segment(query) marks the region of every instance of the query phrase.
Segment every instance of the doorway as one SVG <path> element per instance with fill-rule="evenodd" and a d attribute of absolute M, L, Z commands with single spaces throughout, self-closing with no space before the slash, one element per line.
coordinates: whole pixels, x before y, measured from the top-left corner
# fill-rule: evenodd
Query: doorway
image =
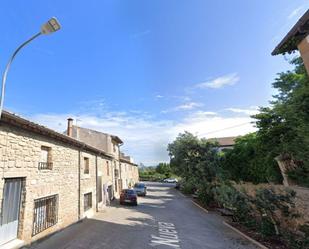
<path fill-rule="evenodd" d="M 22 182 L 22 178 L 10 178 L 6 179 L 5 178 L 3 197 L 2 210 L 0 218 L 0 245 L 15 239 L 17 238 L 19 218 L 20 205 L 21 197 Z"/>

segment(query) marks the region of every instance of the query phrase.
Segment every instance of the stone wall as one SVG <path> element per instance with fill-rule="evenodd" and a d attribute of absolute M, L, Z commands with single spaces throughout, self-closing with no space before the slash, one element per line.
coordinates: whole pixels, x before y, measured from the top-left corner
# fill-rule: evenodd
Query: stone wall
<path fill-rule="evenodd" d="M 18 238 L 23 240 L 28 243 L 65 227 L 79 220 L 79 215 L 78 208 L 80 208 L 80 218 L 87 216 L 92 216 L 96 209 L 96 162 L 98 162 L 98 170 L 102 173 L 103 179 L 103 183 L 112 183 L 112 175 L 107 176 L 106 171 L 106 159 L 102 157 L 86 151 L 81 151 L 77 147 L 34 133 L 2 123 L 0 127 L 0 200 L 3 200 L 3 193 L 4 183 L 6 178 L 23 178 L 24 187 L 23 188 L 21 208 L 20 213 Z M 32 237 L 32 233 L 34 210 L 34 200 L 43 197 L 49 196 L 58 194 L 58 223 Z M 51 170 L 39 170 L 38 166 L 41 156 L 41 146 L 49 147 L 53 165 Z M 84 213 L 84 194 L 92 191 L 92 208 Z M 89 158 L 89 174 L 84 174 L 83 157 Z M 79 164 L 81 161 L 80 178 L 80 197 L 78 196 L 79 190 Z"/>
<path fill-rule="evenodd" d="M 121 165 L 122 174 L 121 176 L 123 180 L 123 187 L 126 188 L 133 187 L 133 185 L 139 181 L 138 167 L 130 163 L 123 161 L 122 160 Z"/>

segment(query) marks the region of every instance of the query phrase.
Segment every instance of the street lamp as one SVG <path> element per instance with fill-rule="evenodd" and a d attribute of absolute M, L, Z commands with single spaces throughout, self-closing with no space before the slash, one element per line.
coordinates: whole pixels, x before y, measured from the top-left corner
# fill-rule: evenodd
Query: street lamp
<path fill-rule="evenodd" d="M 53 17 L 46 23 L 41 27 L 41 31 L 33 36 L 29 39 L 20 45 L 14 52 L 10 58 L 6 66 L 4 73 L 3 72 L 2 83 L 1 95 L 0 104 L 0 120 L 1 118 L 1 117 L 3 109 L 4 98 L 5 90 L 5 85 L 7 77 L 8 72 L 13 61 L 18 52 L 25 46 L 33 40 L 39 36 L 43 34 L 49 34 L 58 31 L 61 27 L 59 23 L 56 18 Z"/>

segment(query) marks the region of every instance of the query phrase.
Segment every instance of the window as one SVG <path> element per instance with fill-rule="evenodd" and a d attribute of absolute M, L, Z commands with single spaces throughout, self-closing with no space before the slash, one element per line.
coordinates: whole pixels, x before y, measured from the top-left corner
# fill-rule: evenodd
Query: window
<path fill-rule="evenodd" d="M 97 185 L 98 186 L 97 189 L 97 196 L 98 202 L 102 202 L 103 199 L 102 194 L 102 189 L 103 191 L 102 186 L 102 176 L 98 176 L 98 180 Z"/>
<path fill-rule="evenodd" d="M 85 157 L 84 158 L 84 174 L 89 174 L 89 158 Z"/>
<path fill-rule="evenodd" d="M 107 167 L 106 168 L 107 172 L 107 176 L 109 176 L 110 175 L 109 170 L 110 172 L 109 163 L 110 162 L 106 161 L 106 165 Z"/>
<path fill-rule="evenodd" d="M 38 169 L 41 170 L 45 169 L 52 170 L 52 166 L 53 166 L 51 158 L 51 147 L 41 146 L 41 156 L 40 160 L 38 164 Z"/>
<path fill-rule="evenodd" d="M 86 211 L 92 208 L 92 194 L 91 192 L 89 193 L 84 194 L 84 211 Z"/>
<path fill-rule="evenodd" d="M 32 234 L 33 236 L 56 224 L 58 221 L 58 195 L 52 195 L 54 196 L 45 197 L 38 199 L 34 200 L 34 210 L 33 229 Z"/>
<path fill-rule="evenodd" d="M 119 176 L 119 170 L 117 169 L 115 169 L 114 173 L 115 171 L 115 178 L 118 178 Z"/>
<path fill-rule="evenodd" d="M 117 180 L 115 180 L 115 191 L 117 192 L 118 191 L 118 187 Z"/>
<path fill-rule="evenodd" d="M 113 144 L 113 151 L 116 152 L 116 146 L 117 145 Z"/>

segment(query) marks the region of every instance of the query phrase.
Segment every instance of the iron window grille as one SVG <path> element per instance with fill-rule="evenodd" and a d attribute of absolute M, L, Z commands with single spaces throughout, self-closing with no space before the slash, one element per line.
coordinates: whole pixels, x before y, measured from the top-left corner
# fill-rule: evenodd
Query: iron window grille
<path fill-rule="evenodd" d="M 91 192 L 89 193 L 84 194 L 84 211 L 86 211 L 92 208 L 92 194 Z"/>
<path fill-rule="evenodd" d="M 52 170 L 53 166 L 53 163 L 51 162 L 39 162 L 38 165 L 38 169 L 41 170 L 47 169 L 48 170 Z"/>
<path fill-rule="evenodd" d="M 34 200 L 34 212 L 33 225 L 32 236 L 33 236 L 41 232 L 54 225 L 58 222 L 58 195 L 52 195 L 54 196 L 50 196 L 41 198 Z"/>

